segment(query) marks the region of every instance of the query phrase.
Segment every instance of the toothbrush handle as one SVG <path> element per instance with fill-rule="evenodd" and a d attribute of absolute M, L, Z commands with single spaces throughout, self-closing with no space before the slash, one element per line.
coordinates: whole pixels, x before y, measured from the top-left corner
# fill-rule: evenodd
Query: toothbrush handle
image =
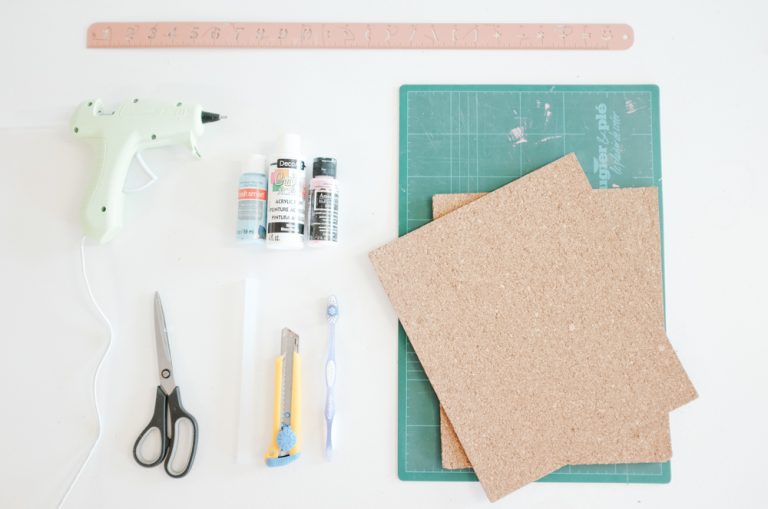
<path fill-rule="evenodd" d="M 335 415 L 335 384 L 336 370 L 334 332 L 333 324 L 332 324 L 329 332 L 330 340 L 328 356 L 325 373 L 326 377 L 326 402 L 325 409 L 326 431 L 326 457 L 330 459 L 333 448 L 333 423 Z"/>
<path fill-rule="evenodd" d="M 326 419 L 326 448 L 325 450 L 326 458 L 329 459 L 331 458 L 334 446 L 333 443 L 333 418 L 329 418 L 331 419 Z"/>
<path fill-rule="evenodd" d="M 325 369 L 326 395 L 325 415 L 326 425 L 326 458 L 330 460 L 334 448 L 333 439 L 333 426 L 335 415 L 335 393 L 336 371 L 335 344 L 335 337 L 336 321 L 338 317 L 338 305 L 335 297 L 331 296 L 327 309 L 328 325 L 328 348 Z"/>

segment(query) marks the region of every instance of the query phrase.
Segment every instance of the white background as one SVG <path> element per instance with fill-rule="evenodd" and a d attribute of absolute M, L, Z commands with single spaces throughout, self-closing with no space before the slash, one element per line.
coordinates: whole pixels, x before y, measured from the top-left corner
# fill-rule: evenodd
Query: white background
<path fill-rule="evenodd" d="M 231 118 L 207 127 L 199 145 L 205 159 L 195 162 L 182 147 L 147 153 L 146 158 L 162 179 L 145 193 L 129 196 L 124 232 L 109 245 L 85 247 L 95 293 L 115 327 L 114 343 L 100 381 L 104 436 L 68 503 L 69 508 L 210 507 L 485 507 L 488 503 L 478 483 L 405 483 L 396 477 L 396 319 L 368 263 L 367 252 L 397 236 L 398 87 L 405 83 L 655 83 L 660 85 L 668 332 L 701 397 L 672 415 L 673 479 L 670 485 L 531 484 L 500 501 L 497 507 L 767 507 L 768 293 L 767 289 L 768 177 L 766 171 L 768 38 L 764 2 L 607 2 L 463 2 L 395 0 L 384 2 L 249 2 L 230 0 L 165 3 L 157 0 L 3 1 L 0 13 L 0 168 L 0 398 L 0 507 L 53 507 L 77 469 L 97 431 L 90 378 L 108 337 L 88 299 L 79 268 L 80 208 L 95 171 L 92 151 L 71 136 L 66 124 L 78 102 L 96 96 L 111 104 L 137 95 L 196 101 Z M 627 22 L 634 26 L 637 44 L 629 51 L 607 53 L 191 50 L 105 51 L 85 50 L 85 29 L 92 20 L 171 20 Z M 240 161 L 251 151 L 269 152 L 284 129 L 302 133 L 307 155 L 336 155 L 343 189 L 343 242 L 336 250 L 277 253 L 234 246 L 235 190 Z M 235 464 L 242 312 L 242 279 L 257 276 L 263 287 L 256 377 L 263 386 L 255 402 L 262 418 L 252 430 L 259 456 L 267 445 L 273 356 L 278 350 L 278 329 L 287 324 L 301 333 L 305 365 L 305 456 L 295 466 L 276 470 Z M 188 477 L 172 481 L 159 469 L 138 468 L 130 453 L 136 435 L 150 417 L 156 382 L 151 292 L 161 290 L 170 324 L 177 383 L 183 388 L 185 406 L 198 417 L 201 435 L 196 465 Z M 339 449 L 332 464 L 322 460 L 324 301 L 333 292 L 341 299 L 339 363 Z"/>

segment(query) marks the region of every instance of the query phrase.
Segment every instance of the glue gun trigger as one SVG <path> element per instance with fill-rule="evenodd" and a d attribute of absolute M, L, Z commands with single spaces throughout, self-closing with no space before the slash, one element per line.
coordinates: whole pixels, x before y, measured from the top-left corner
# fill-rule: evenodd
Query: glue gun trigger
<path fill-rule="evenodd" d="M 124 192 L 129 193 L 133 193 L 141 191 L 147 188 L 153 184 L 158 180 L 158 176 L 150 169 L 144 160 L 140 152 L 136 152 L 135 157 L 136 161 L 138 161 L 142 169 L 147 175 L 150 178 L 147 182 L 137 187 L 129 189 L 124 189 Z"/>
<path fill-rule="evenodd" d="M 198 149 L 197 145 L 196 138 L 194 134 L 190 134 L 190 136 L 189 145 L 192 151 L 193 156 L 197 159 L 201 159 L 202 157 Z"/>

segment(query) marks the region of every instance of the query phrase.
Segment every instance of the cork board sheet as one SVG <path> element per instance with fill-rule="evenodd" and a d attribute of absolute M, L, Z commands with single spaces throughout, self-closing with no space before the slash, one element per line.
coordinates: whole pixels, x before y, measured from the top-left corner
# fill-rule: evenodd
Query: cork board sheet
<path fill-rule="evenodd" d="M 625 446 L 657 417 L 696 396 L 663 332 L 658 244 L 658 211 L 605 210 L 597 206 L 576 159 L 570 155 L 508 185 L 371 253 L 371 260 L 489 498 L 493 500 L 570 462 L 657 461 L 661 447 L 652 440 L 636 443 L 637 450 Z M 630 213 L 641 227 L 623 237 L 616 220 Z M 616 242 L 596 242 L 593 235 L 616 235 Z M 655 252 L 641 252 L 649 244 L 656 247 Z"/>
<path fill-rule="evenodd" d="M 443 468 L 453 470 L 471 468 L 471 464 L 442 405 L 441 404 L 439 409 L 440 417 L 440 432 L 441 460 Z M 462 194 L 450 194 L 434 195 L 432 201 L 433 219 L 437 219 L 485 195 L 487 193 L 466 193 Z"/>
<path fill-rule="evenodd" d="M 444 409 L 441 404 L 440 413 L 441 459 L 443 468 L 450 469 L 458 469 L 471 468 L 472 466 L 456 434 Z M 463 194 L 452 194 L 434 195 L 432 200 L 433 218 L 437 219 L 483 196 L 488 193 L 467 193 Z M 660 417 L 659 423 L 651 423 L 646 431 L 657 437 L 659 441 L 663 441 L 663 455 L 667 453 L 671 456 L 671 441 L 668 416 L 665 414 Z M 623 199 L 632 199 L 634 195 L 610 193 L 603 193 L 599 197 L 609 199 L 613 197 Z"/>
<path fill-rule="evenodd" d="M 439 408 L 440 416 L 440 430 L 441 460 L 443 468 L 454 470 L 467 468 L 471 468 L 472 466 L 448 417 L 441 404 Z"/>

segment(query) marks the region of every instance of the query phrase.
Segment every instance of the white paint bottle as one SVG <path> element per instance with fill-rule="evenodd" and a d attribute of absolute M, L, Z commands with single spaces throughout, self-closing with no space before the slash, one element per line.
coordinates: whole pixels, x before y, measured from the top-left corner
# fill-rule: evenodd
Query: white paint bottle
<path fill-rule="evenodd" d="M 306 187 L 305 164 L 304 158 L 301 152 L 301 141 L 300 136 L 293 134 L 285 134 L 281 139 L 278 147 L 277 154 L 269 167 L 267 226 L 266 239 L 266 247 L 272 249 L 301 249 L 304 243 L 305 221 L 306 212 L 305 207 Z"/>

